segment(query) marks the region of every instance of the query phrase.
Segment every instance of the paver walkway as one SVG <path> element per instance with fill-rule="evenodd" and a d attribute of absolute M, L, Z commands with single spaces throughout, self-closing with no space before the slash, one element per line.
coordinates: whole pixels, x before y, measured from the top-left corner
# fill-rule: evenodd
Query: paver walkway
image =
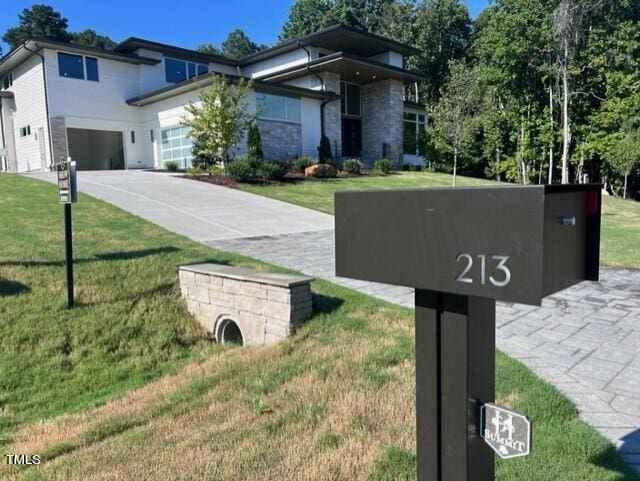
<path fill-rule="evenodd" d="M 523 362 L 541 377 L 556 386 L 576 404 L 581 417 L 613 442 L 627 462 L 640 472 L 640 271 L 602 269 L 600 283 L 586 282 L 546 298 L 541 307 L 497 303 L 497 344 L 501 350 Z M 161 174 L 125 171 L 121 172 L 81 172 L 80 190 L 118 206 L 166 228 L 221 250 L 236 252 L 324 279 L 403 306 L 413 307 L 413 291 L 407 288 L 339 278 L 334 275 L 334 250 L 333 217 L 273 200 L 234 190 L 177 178 Z M 43 180 L 54 181 L 50 174 L 36 174 Z"/>

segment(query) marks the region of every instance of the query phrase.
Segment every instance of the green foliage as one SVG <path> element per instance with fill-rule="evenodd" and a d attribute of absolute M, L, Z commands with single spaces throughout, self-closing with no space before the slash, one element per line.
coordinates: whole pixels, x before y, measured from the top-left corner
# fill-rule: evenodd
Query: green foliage
<path fill-rule="evenodd" d="M 341 440 L 339 435 L 336 434 L 329 430 L 327 430 L 321 434 L 316 443 L 316 449 L 321 452 L 327 451 L 329 450 L 338 448 Z"/>
<path fill-rule="evenodd" d="M 265 180 L 279 180 L 283 178 L 286 173 L 285 167 L 282 163 L 278 162 L 266 162 L 261 166 L 260 173 L 260 177 Z"/>
<path fill-rule="evenodd" d="M 320 144 L 318 147 L 319 163 L 331 162 L 333 158 L 330 140 L 327 136 L 323 134 L 321 138 Z"/>
<path fill-rule="evenodd" d="M 176 172 L 178 169 L 178 163 L 174 161 L 165 161 L 164 164 L 165 169 L 170 172 Z"/>
<path fill-rule="evenodd" d="M 251 41 L 242 29 L 235 29 L 229 33 L 221 45 L 222 54 L 233 59 L 240 59 L 255 53 L 268 47 L 265 45 L 259 45 Z"/>
<path fill-rule="evenodd" d="M 419 172 L 423 170 L 423 166 L 419 164 L 403 163 L 402 166 L 402 170 L 404 171 L 415 172 Z"/>
<path fill-rule="evenodd" d="M 357 159 L 346 159 L 342 161 L 341 169 L 342 171 L 353 175 L 360 175 L 362 170 L 362 163 Z"/>
<path fill-rule="evenodd" d="M 291 6 L 289 12 L 289 16 L 283 27 L 280 39 L 282 41 L 300 37 L 321 29 L 334 23 L 331 0 L 297 0 Z"/>
<path fill-rule="evenodd" d="M 225 170 L 228 176 L 233 180 L 237 182 L 244 182 L 248 180 L 252 177 L 254 173 L 254 169 L 251 165 L 249 160 L 245 158 L 237 158 L 228 163 Z"/>
<path fill-rule="evenodd" d="M 259 159 L 263 159 L 263 153 L 262 148 L 261 135 L 258 127 L 255 122 L 250 125 L 247 134 L 247 142 L 248 156 L 254 158 Z"/>
<path fill-rule="evenodd" d="M 204 44 L 200 44 L 196 47 L 196 51 L 210 55 L 221 55 L 221 53 L 218 47 L 217 47 L 212 43 L 202 43 Z"/>
<path fill-rule="evenodd" d="M 622 197 L 626 199 L 627 193 L 628 181 L 628 177 L 640 161 L 640 130 L 631 128 L 622 134 L 620 139 L 612 150 L 610 156 L 608 156 L 607 161 L 610 166 L 619 176 L 623 178 L 622 193 Z"/>
<path fill-rule="evenodd" d="M 248 102 L 247 94 L 252 85 L 252 81 L 247 81 L 242 78 L 235 82 L 231 82 L 221 75 L 213 74 L 210 88 L 200 94 L 201 105 L 191 104 L 184 107 L 187 113 L 182 120 L 183 124 L 190 127 L 189 135 L 193 140 L 198 159 L 207 159 L 208 163 L 221 162 L 224 166 L 228 162 L 230 149 L 238 145 L 248 127 L 253 123 L 255 116 L 247 112 Z"/>
<path fill-rule="evenodd" d="M 117 43 L 107 36 L 99 35 L 95 30 L 89 29 L 84 30 L 84 31 L 71 34 L 71 42 L 78 45 L 105 50 L 112 50 Z"/>
<path fill-rule="evenodd" d="M 7 30 L 2 38 L 12 48 L 14 48 L 31 38 L 40 37 L 46 37 L 55 40 L 67 42 L 72 39 L 67 30 L 68 24 L 68 20 L 62 16 L 60 12 L 54 10 L 51 6 L 44 4 L 35 4 L 29 9 L 25 9 L 18 15 L 19 21 L 19 26 Z"/>
<path fill-rule="evenodd" d="M 388 159 L 381 159 L 374 162 L 373 168 L 373 172 L 378 175 L 386 175 L 390 174 L 393 169 L 393 163 Z"/>
<path fill-rule="evenodd" d="M 300 173 L 304 173 L 305 169 L 310 166 L 313 165 L 314 161 L 309 157 L 300 157 L 295 159 L 294 159 L 292 163 L 292 171 Z"/>

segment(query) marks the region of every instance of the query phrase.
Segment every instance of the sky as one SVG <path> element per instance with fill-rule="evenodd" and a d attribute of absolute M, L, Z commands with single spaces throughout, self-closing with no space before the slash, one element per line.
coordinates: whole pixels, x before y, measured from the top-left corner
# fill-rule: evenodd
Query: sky
<path fill-rule="evenodd" d="M 80 31 L 90 28 L 119 42 L 131 35 L 187 48 L 195 48 L 198 44 L 211 42 L 218 45 L 225 39 L 228 32 L 237 28 L 242 28 L 254 42 L 270 45 L 276 42 L 293 0 L 188 0 L 178 1 L 158 0 L 154 1 L 130 0 L 0 0 L 0 37 L 7 29 L 18 25 L 18 13 L 36 3 L 47 3 L 68 19 L 70 31 Z M 474 18 L 487 4 L 489 0 L 464 0 Z M 0 42 L 4 55 L 9 51 L 7 44 Z"/>

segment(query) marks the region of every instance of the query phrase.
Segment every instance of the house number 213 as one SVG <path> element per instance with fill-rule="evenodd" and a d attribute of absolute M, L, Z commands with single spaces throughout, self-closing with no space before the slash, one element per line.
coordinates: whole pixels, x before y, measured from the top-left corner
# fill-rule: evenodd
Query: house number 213
<path fill-rule="evenodd" d="M 492 273 L 489 275 L 488 280 L 491 284 L 497 287 L 503 287 L 509 284 L 511 279 L 511 272 L 507 264 L 510 256 L 494 255 L 490 259 L 494 265 Z M 474 263 L 474 258 L 471 254 L 465 253 L 460 253 L 456 258 L 456 262 L 463 263 L 463 269 L 458 275 L 455 280 L 464 283 L 473 284 L 475 280 L 471 277 L 467 277 Z M 480 263 L 480 284 L 483 285 L 487 284 L 487 255 L 479 254 L 476 256 Z"/>

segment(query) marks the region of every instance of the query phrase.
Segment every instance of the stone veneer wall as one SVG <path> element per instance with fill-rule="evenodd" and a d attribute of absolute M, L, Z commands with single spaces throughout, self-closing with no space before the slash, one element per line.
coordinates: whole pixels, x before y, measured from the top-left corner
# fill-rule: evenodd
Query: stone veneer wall
<path fill-rule="evenodd" d="M 340 159 L 342 155 L 342 124 L 341 105 L 340 98 L 327 103 L 324 108 L 324 132 L 331 142 L 332 153 L 335 161 Z M 323 78 L 326 92 L 332 92 L 340 96 L 340 75 L 332 72 L 321 72 L 319 75 Z"/>
<path fill-rule="evenodd" d="M 62 157 L 66 160 L 69 154 L 68 149 L 66 131 L 66 122 L 64 117 L 51 117 L 50 122 L 53 156 L 53 164 L 57 164 Z"/>
<path fill-rule="evenodd" d="M 257 123 L 261 136 L 263 153 L 265 160 L 274 161 L 286 161 L 301 156 L 302 150 L 302 129 L 301 124 L 271 120 L 258 119 Z"/>
<path fill-rule="evenodd" d="M 388 79 L 381 81 L 363 85 L 361 91 L 362 136 L 363 160 L 367 165 L 371 165 L 375 161 L 383 157 L 383 143 L 388 144 L 386 157 L 398 165 L 401 159 L 403 144 L 402 140 L 403 114 L 403 86 L 400 81 Z"/>
<path fill-rule="evenodd" d="M 265 273 L 227 266 L 212 264 L 180 266 L 179 273 L 181 293 L 187 304 L 188 310 L 213 337 L 220 342 L 221 329 L 227 321 L 231 320 L 238 326 L 242 334 L 244 345 L 263 345 L 276 343 L 293 333 L 300 323 L 312 315 L 312 299 L 310 285 L 312 278 Z"/>

